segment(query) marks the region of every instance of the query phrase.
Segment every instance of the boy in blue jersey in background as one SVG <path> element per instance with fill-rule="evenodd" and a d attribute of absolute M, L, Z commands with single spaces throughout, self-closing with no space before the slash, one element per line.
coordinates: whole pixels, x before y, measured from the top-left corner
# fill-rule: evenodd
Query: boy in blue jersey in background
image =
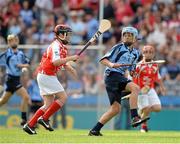
<path fill-rule="evenodd" d="M 124 27 L 122 30 L 122 42 L 112 47 L 111 51 L 106 53 L 100 60 L 101 64 L 105 65 L 106 66 L 105 73 L 105 84 L 110 103 L 110 107 L 101 117 L 95 126 L 90 130 L 89 135 L 92 136 L 103 136 L 100 132 L 101 128 L 112 118 L 120 112 L 121 104 L 122 91 L 129 91 L 131 92 L 129 101 L 132 121 L 131 123 L 132 127 L 136 127 L 150 118 L 148 117 L 142 119 L 138 116 L 137 107 L 137 102 L 138 94 L 140 90 L 139 86 L 138 86 L 130 80 L 126 78 L 124 74 L 126 70 L 130 71 L 132 74 L 135 69 L 135 65 L 130 66 L 130 64 L 136 64 L 140 55 L 140 53 L 137 49 L 133 48 L 133 44 L 137 41 L 138 33 L 137 29 L 133 27 Z"/>
<path fill-rule="evenodd" d="M 20 76 L 22 72 L 22 68 L 26 68 L 29 67 L 29 61 L 26 57 L 23 52 L 17 49 L 17 47 L 19 43 L 19 38 L 15 35 L 8 35 L 7 40 L 9 47 L 6 51 L 1 54 L 0 55 L 0 64 L 6 66 L 7 76 L 6 85 L 5 90 L 3 94 L 0 98 L 0 106 L 8 102 L 9 98 L 13 95 L 14 92 L 16 92 L 16 94 L 22 97 L 22 101 L 20 109 L 21 109 L 21 116 L 22 120 L 21 125 L 23 125 L 26 123 L 27 119 L 26 113 L 28 109 L 28 101 L 30 104 L 30 99 L 28 94 L 26 90 L 22 85 L 20 82 Z"/>

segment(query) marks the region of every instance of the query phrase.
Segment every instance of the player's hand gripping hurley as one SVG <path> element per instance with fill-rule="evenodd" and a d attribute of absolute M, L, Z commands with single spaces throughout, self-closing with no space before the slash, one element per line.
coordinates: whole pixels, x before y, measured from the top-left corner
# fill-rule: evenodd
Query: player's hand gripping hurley
<path fill-rule="evenodd" d="M 87 48 L 89 45 L 97 39 L 98 39 L 100 35 L 109 29 L 110 29 L 111 25 L 111 22 L 109 20 L 103 19 L 100 21 L 100 24 L 98 30 L 94 35 L 86 44 L 77 55 L 81 55 Z"/>

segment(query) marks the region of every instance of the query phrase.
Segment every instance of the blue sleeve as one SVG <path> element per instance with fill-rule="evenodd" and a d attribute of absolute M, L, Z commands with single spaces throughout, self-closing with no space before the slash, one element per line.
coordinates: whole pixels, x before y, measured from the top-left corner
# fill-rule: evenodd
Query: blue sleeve
<path fill-rule="evenodd" d="M 111 48 L 111 50 L 106 53 L 100 60 L 100 61 L 106 58 L 108 59 L 113 56 L 117 49 L 115 49 L 119 46 L 117 45 L 115 45 L 115 46 Z"/>
<path fill-rule="evenodd" d="M 28 57 L 22 52 L 22 63 L 25 64 L 30 64 L 30 61 Z"/>
<path fill-rule="evenodd" d="M 6 52 L 4 52 L 0 54 L 0 65 L 6 65 Z"/>
<path fill-rule="evenodd" d="M 132 71 L 136 69 L 136 65 L 140 56 L 140 51 L 136 50 L 136 57 L 132 64 L 133 64 L 130 68 L 129 66 L 129 71 Z"/>
<path fill-rule="evenodd" d="M 30 59 L 24 55 L 24 61 L 25 63 L 30 64 Z"/>

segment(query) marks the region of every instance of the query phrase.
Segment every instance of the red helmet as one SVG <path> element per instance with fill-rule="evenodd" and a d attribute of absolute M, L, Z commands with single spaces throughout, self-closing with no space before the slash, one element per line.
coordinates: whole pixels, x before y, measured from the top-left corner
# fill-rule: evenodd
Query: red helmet
<path fill-rule="evenodd" d="M 68 33 L 72 32 L 72 30 L 69 26 L 61 24 L 59 25 L 57 25 L 54 29 L 55 34 L 56 34 L 55 38 L 59 40 L 64 44 L 65 44 L 65 45 L 69 43 L 69 40 L 67 38 Z"/>
<path fill-rule="evenodd" d="M 58 35 L 61 33 L 62 34 L 70 32 L 72 32 L 72 30 L 69 26 L 61 24 L 57 25 L 56 26 L 54 29 L 55 34 Z"/>

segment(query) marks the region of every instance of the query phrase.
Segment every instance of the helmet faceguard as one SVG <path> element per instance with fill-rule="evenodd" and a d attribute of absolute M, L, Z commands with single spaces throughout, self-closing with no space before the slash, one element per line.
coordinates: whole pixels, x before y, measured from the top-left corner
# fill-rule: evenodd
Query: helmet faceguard
<path fill-rule="evenodd" d="M 122 39 L 125 45 L 130 46 L 136 41 L 138 36 L 138 32 L 136 28 L 132 27 L 124 27 L 122 30 Z M 128 33 L 129 34 L 130 33 L 132 35 L 128 35 L 128 36 L 124 34 Z"/>
<path fill-rule="evenodd" d="M 58 25 L 54 28 L 54 32 L 56 35 L 56 39 L 61 39 L 59 40 L 63 42 L 62 43 L 66 45 L 67 44 L 69 43 L 69 39 L 68 41 L 67 36 L 70 35 L 68 34 L 72 32 L 72 30 L 69 26 L 65 25 Z"/>

